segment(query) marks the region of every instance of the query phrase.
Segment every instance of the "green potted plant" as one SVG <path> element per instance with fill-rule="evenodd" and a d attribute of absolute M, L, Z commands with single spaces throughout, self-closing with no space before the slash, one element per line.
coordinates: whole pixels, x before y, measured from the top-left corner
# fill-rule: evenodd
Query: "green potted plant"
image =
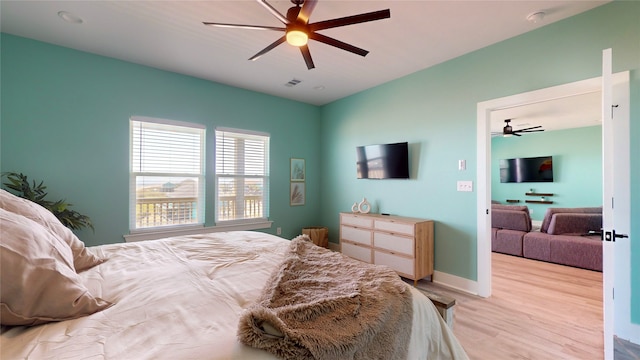
<path fill-rule="evenodd" d="M 64 200 L 50 201 L 44 198 L 47 196 L 46 187 L 41 180 L 39 184 L 35 180 L 30 183 L 26 175 L 21 173 L 7 172 L 1 175 L 7 178 L 8 182 L 2 183 L 6 188 L 15 195 L 27 199 L 40 205 L 52 212 L 61 222 L 65 226 L 73 230 L 78 230 L 87 227 L 95 230 L 89 217 L 69 208 L 73 205 Z"/>

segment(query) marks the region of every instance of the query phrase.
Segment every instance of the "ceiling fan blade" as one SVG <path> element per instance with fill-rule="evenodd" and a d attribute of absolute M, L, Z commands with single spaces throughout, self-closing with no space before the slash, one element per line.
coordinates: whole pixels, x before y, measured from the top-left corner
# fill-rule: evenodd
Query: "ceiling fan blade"
<path fill-rule="evenodd" d="M 284 24 L 289 24 L 290 22 L 287 18 L 276 9 L 269 4 L 264 0 L 255 0 L 262 6 Z"/>
<path fill-rule="evenodd" d="M 204 25 L 216 27 L 229 28 L 240 28 L 245 29 L 264 30 L 285 31 L 286 29 L 287 28 L 279 27 L 264 26 L 256 25 L 231 24 L 225 23 L 203 22 Z"/>
<path fill-rule="evenodd" d="M 307 45 L 305 45 L 300 47 L 301 52 L 306 63 L 308 70 L 315 68 L 309 49 Z"/>
<path fill-rule="evenodd" d="M 297 18 L 298 20 L 303 22 L 307 24 L 312 13 L 317 3 L 317 0 L 305 0 L 299 13 Z"/>
<path fill-rule="evenodd" d="M 279 45 L 286 41 L 286 36 L 283 36 L 277 40 L 256 54 L 250 58 L 248 59 L 253 61 L 258 59 L 260 57 Z"/>
<path fill-rule="evenodd" d="M 340 18 L 317 22 L 318 23 L 309 24 L 309 31 L 315 31 L 332 28 L 349 25 L 390 18 L 390 9 L 385 9 L 387 10 L 383 10 Z"/>
<path fill-rule="evenodd" d="M 516 132 L 528 133 L 533 132 L 541 132 L 545 130 L 543 129 L 540 129 L 536 130 L 517 130 Z"/>
<path fill-rule="evenodd" d="M 515 132 L 513 132 L 512 135 L 517 136 L 521 136 L 521 135 Z"/>
<path fill-rule="evenodd" d="M 342 49 L 346 51 L 354 53 L 358 55 L 365 56 L 370 52 L 365 50 L 343 42 L 327 36 L 321 34 L 315 33 L 309 34 L 309 38 L 329 45 Z"/>
<path fill-rule="evenodd" d="M 526 128 L 520 129 L 515 131 L 525 131 L 533 129 L 541 128 L 542 126 L 540 125 L 538 126 L 537 126 Z"/>

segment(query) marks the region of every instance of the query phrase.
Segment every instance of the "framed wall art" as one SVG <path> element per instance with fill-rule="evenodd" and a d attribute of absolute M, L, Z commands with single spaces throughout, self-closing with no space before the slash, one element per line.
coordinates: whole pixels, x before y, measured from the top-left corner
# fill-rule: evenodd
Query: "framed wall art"
<path fill-rule="evenodd" d="M 290 158 L 290 180 L 293 182 L 301 182 L 305 181 L 306 175 L 305 160 L 300 158 Z"/>
<path fill-rule="evenodd" d="M 305 182 L 290 182 L 290 206 L 300 206 L 305 204 Z"/>

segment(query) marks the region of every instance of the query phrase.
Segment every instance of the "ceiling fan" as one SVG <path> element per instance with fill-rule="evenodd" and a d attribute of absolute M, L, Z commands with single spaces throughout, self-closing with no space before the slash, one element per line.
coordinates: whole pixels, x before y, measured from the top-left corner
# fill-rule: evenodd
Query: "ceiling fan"
<path fill-rule="evenodd" d="M 286 34 L 253 56 L 248 60 L 255 60 L 284 42 L 300 48 L 303 57 L 309 70 L 315 68 L 307 43 L 309 39 L 315 40 L 365 57 L 369 52 L 365 50 L 327 36 L 317 33 L 317 31 L 332 28 L 390 18 L 390 10 L 388 9 L 328 20 L 313 23 L 309 23 L 309 19 L 318 0 L 291 0 L 294 6 L 289 8 L 285 16 L 264 0 L 255 0 L 285 25 L 285 27 L 277 27 L 257 25 L 249 25 L 203 22 L 204 25 L 219 27 L 263 30 L 282 31 Z"/>
<path fill-rule="evenodd" d="M 506 124 L 503 129 L 503 132 L 497 134 L 506 137 L 514 135 L 517 136 L 521 136 L 521 133 L 540 132 L 545 130 L 543 129 L 539 129 L 543 126 L 540 125 L 522 129 L 517 130 L 513 130 L 512 125 L 511 127 L 510 123 L 513 119 L 508 119 L 504 120 Z"/>

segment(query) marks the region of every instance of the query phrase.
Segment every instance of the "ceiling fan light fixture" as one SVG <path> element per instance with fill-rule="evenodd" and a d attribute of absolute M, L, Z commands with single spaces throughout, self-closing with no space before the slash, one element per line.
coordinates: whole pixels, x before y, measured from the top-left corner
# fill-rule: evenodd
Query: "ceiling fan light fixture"
<path fill-rule="evenodd" d="M 302 46 L 306 45 L 308 41 L 308 36 L 304 31 L 300 30 L 291 30 L 286 32 L 286 40 L 290 45 L 299 47 Z"/>

